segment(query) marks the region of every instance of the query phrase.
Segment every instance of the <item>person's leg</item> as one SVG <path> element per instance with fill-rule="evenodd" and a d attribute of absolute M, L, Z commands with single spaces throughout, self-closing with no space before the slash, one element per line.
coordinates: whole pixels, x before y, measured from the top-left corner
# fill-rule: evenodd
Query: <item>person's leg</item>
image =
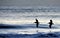
<path fill-rule="evenodd" d="M 51 28 L 51 25 L 49 25 L 49 28 Z"/>
<path fill-rule="evenodd" d="M 37 29 L 38 28 L 38 24 L 36 24 Z"/>
<path fill-rule="evenodd" d="M 51 28 L 51 25 L 49 25 L 49 28 Z"/>

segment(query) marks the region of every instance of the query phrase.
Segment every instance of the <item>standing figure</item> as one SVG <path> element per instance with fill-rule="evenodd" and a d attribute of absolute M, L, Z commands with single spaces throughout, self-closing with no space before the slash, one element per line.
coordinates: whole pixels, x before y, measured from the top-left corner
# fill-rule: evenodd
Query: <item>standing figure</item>
<path fill-rule="evenodd" d="M 53 24 L 53 21 L 51 19 L 49 23 L 49 28 L 51 28 Z"/>
<path fill-rule="evenodd" d="M 33 23 L 36 23 L 36 27 L 38 28 L 39 23 L 37 19 L 34 19 L 37 21 Z"/>

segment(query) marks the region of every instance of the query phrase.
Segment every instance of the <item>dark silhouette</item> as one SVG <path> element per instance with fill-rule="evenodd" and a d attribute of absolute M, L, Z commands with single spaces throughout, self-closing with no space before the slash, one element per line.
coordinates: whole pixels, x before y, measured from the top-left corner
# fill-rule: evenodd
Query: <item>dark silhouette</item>
<path fill-rule="evenodd" d="M 34 19 L 37 21 L 33 23 L 36 23 L 36 27 L 38 28 L 39 23 L 37 19 Z"/>
<path fill-rule="evenodd" d="M 53 21 L 51 19 L 49 23 L 49 28 L 51 28 L 53 24 Z"/>

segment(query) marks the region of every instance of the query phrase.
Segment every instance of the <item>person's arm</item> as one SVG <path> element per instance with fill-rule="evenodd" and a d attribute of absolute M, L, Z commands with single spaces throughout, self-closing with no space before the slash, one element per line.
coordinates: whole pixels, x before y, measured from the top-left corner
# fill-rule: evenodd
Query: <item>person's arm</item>
<path fill-rule="evenodd" d="M 33 22 L 36 23 L 38 22 Z"/>

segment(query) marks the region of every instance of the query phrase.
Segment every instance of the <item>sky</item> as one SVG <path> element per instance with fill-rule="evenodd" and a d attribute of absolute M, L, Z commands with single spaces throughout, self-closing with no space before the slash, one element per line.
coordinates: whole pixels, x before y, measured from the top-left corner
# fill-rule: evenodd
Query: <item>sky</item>
<path fill-rule="evenodd" d="M 21 7 L 30 6 L 34 7 L 37 6 L 51 6 L 56 7 L 54 6 L 59 7 L 60 7 L 60 0 L 0 0 L 0 6 L 17 6 Z"/>

